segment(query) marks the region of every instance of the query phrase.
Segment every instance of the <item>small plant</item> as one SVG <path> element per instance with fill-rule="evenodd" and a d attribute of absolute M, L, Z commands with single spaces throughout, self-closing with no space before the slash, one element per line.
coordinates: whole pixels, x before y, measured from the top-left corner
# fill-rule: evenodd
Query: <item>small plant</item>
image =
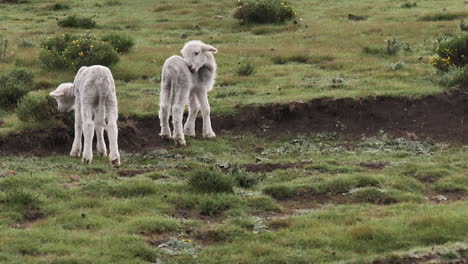
<path fill-rule="evenodd" d="M 468 31 L 468 25 L 466 24 L 465 24 L 464 20 L 461 20 L 460 25 L 460 30 L 463 31 Z"/>
<path fill-rule="evenodd" d="M 68 10 L 70 9 L 70 6 L 68 4 L 62 3 L 56 3 L 51 6 L 51 10 L 55 11 Z"/>
<path fill-rule="evenodd" d="M 33 75 L 30 71 L 23 69 L 15 69 L 10 72 L 1 74 L 0 75 L 0 107 L 8 107 L 15 104 L 25 95 L 31 90 L 32 84 Z"/>
<path fill-rule="evenodd" d="M 417 5 L 418 1 L 413 1 L 415 2 L 408 1 L 410 2 L 406 2 L 401 5 L 401 8 L 412 8 L 417 7 Z"/>
<path fill-rule="evenodd" d="M 131 36 L 123 34 L 111 33 L 110 34 L 104 35 L 101 39 L 106 42 L 107 42 L 114 47 L 117 52 L 124 53 L 128 52 L 134 45 L 135 43 L 134 39 Z"/>
<path fill-rule="evenodd" d="M 255 65 L 249 62 L 239 64 L 237 71 L 238 75 L 243 76 L 248 76 L 252 75 L 256 73 Z"/>
<path fill-rule="evenodd" d="M 405 63 L 401 61 L 397 61 L 399 62 L 389 64 L 386 68 L 385 70 L 388 71 L 396 71 L 404 69 L 405 65 Z"/>
<path fill-rule="evenodd" d="M 18 42 L 18 47 L 21 48 L 30 48 L 35 46 L 36 45 L 32 42 L 27 40 L 22 40 L 19 44 Z"/>
<path fill-rule="evenodd" d="M 50 119 L 56 111 L 56 108 L 54 99 L 48 96 L 41 95 L 27 94 L 18 104 L 16 111 L 18 118 L 23 121 L 42 121 Z"/>
<path fill-rule="evenodd" d="M 70 15 L 58 21 L 57 24 L 61 27 L 81 28 L 86 29 L 90 29 L 96 27 L 96 21 L 91 18 L 83 17 L 79 17 L 75 15 Z"/>
<path fill-rule="evenodd" d="M 114 48 L 110 44 L 99 39 L 94 36 L 88 36 L 80 37 L 70 34 L 64 34 L 55 37 L 51 37 L 42 42 L 39 54 L 39 60 L 44 68 L 49 69 L 67 69 L 76 70 L 83 66 L 97 65 L 110 66 L 116 64 L 119 60 L 118 54 Z"/>
<path fill-rule="evenodd" d="M 199 192 L 209 193 L 212 192 L 233 192 L 234 181 L 232 176 L 226 175 L 222 173 L 222 172 L 218 170 L 204 169 L 197 169 L 190 172 L 188 183 L 193 189 Z"/>
<path fill-rule="evenodd" d="M 257 23 L 261 24 L 270 23 L 283 23 L 287 21 L 291 20 L 296 17 L 296 12 L 289 0 L 236 0 L 237 8 L 233 12 L 233 17 L 240 20 L 241 23 Z"/>

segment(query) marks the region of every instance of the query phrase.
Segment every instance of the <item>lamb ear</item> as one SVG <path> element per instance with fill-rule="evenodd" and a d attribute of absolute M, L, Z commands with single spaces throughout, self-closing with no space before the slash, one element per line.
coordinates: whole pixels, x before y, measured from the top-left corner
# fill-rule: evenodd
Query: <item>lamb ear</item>
<path fill-rule="evenodd" d="M 218 50 L 212 46 L 206 44 L 202 46 L 202 50 L 205 52 L 211 52 L 215 54 L 219 51 Z"/>
<path fill-rule="evenodd" d="M 183 53 L 184 49 L 182 49 L 181 48 L 180 52 L 183 56 Z"/>
<path fill-rule="evenodd" d="M 59 97 L 64 96 L 64 92 L 62 91 L 54 90 L 56 91 L 51 92 L 49 95 L 56 98 Z"/>

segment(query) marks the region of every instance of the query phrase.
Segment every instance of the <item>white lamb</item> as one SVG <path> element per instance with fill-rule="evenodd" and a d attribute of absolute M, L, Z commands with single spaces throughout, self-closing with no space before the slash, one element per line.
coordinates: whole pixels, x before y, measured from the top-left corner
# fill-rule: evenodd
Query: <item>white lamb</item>
<path fill-rule="evenodd" d="M 82 159 L 83 163 L 88 164 L 92 162 L 93 155 L 92 146 L 94 131 L 96 131 L 97 139 L 97 153 L 103 156 L 107 156 L 107 150 L 104 138 L 104 129 L 106 128 L 108 134 L 110 151 L 109 158 L 114 166 L 120 167 L 120 156 L 118 148 L 118 130 L 117 125 L 118 111 L 118 107 L 114 80 L 111 71 L 106 67 L 97 65 L 88 67 L 81 67 L 76 75 L 73 83 L 64 83 L 58 86 L 56 90 L 50 93 L 56 100 L 58 104 L 58 109 L 63 112 L 67 112 L 75 110 L 75 133 L 74 140 L 70 156 L 80 157 L 82 150 L 82 133 L 84 136 L 84 145 Z M 107 115 L 107 126 L 105 119 Z"/>
<path fill-rule="evenodd" d="M 211 127 L 210 112 L 210 106 L 208 100 L 208 92 L 212 90 L 215 82 L 217 65 L 213 54 L 217 53 L 217 49 L 200 41 L 190 41 L 186 43 L 181 51 L 183 57 L 177 56 L 173 56 L 167 59 L 164 64 L 162 74 L 160 98 L 160 108 L 159 115 L 161 127 L 161 131 L 160 136 L 164 138 L 171 138 L 171 133 L 169 125 L 169 118 L 172 113 L 173 125 L 174 127 L 172 137 L 179 145 L 186 145 L 184 134 L 191 136 L 195 136 L 195 121 L 199 110 L 201 109 L 203 120 L 203 137 L 211 138 L 216 136 Z M 183 128 L 182 123 L 184 108 L 188 103 L 189 107 L 189 115 Z"/>

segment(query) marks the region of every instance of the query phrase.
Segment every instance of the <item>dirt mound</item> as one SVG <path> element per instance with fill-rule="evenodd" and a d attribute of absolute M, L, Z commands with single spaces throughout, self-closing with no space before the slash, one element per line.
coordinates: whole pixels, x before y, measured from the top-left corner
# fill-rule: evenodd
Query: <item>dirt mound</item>
<path fill-rule="evenodd" d="M 317 99 L 307 102 L 295 102 L 287 104 L 275 104 L 260 106 L 240 107 L 236 115 L 218 115 L 212 117 L 213 126 L 218 135 L 222 137 L 222 131 L 238 131 L 244 133 L 253 133 L 259 136 L 274 136 L 304 134 L 323 132 L 335 132 L 344 137 L 350 137 L 371 136 L 383 131 L 391 135 L 407 137 L 411 139 L 423 139 L 430 138 L 435 141 L 462 144 L 468 144 L 468 122 L 464 122 L 468 115 L 468 95 L 456 92 L 451 94 L 442 94 L 417 98 L 385 97 L 374 97 L 362 99 L 343 98 L 339 99 Z M 73 139 L 73 127 L 62 127 L 32 131 L 25 131 L 18 135 L 11 135 L 0 139 L 0 153 L 10 153 L 15 154 L 29 152 L 40 155 L 46 155 L 54 153 L 67 153 L 71 147 Z M 158 118 L 140 120 L 126 119 L 119 121 L 119 145 L 121 149 L 130 152 L 138 152 L 163 146 L 170 146 L 171 144 L 160 139 L 158 135 L 160 129 Z M 203 121 L 197 120 L 198 125 Z"/>

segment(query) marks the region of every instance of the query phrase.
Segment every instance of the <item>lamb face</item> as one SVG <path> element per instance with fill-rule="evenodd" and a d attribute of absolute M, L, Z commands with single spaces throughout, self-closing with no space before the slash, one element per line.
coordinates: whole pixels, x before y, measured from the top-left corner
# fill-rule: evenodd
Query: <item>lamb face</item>
<path fill-rule="evenodd" d="M 73 84 L 71 83 L 61 83 L 57 88 L 57 89 L 50 93 L 50 96 L 54 97 L 56 99 L 58 106 L 58 110 L 62 112 L 68 112 L 73 110 L 74 108 L 75 101 L 75 97 L 73 93 Z"/>
<path fill-rule="evenodd" d="M 200 41 L 190 41 L 185 44 L 183 50 L 182 48 L 181 53 L 191 72 L 195 73 L 209 61 L 218 50 L 215 48 Z"/>

